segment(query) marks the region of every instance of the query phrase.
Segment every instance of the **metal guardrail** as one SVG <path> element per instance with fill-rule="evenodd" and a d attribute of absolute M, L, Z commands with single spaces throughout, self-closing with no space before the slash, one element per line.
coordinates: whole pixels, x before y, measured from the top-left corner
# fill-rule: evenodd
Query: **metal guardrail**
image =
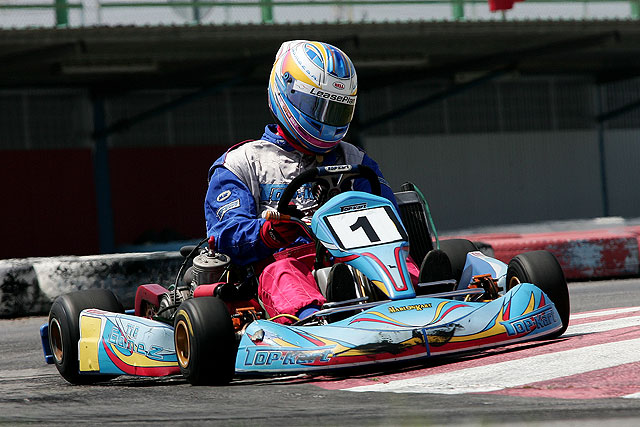
<path fill-rule="evenodd" d="M 201 8 L 220 7 L 257 7 L 261 9 L 261 22 L 265 24 L 274 23 L 273 7 L 355 6 L 423 5 L 451 5 L 452 20 L 465 20 L 465 5 L 476 4 L 487 4 L 489 0 L 305 0 L 241 0 L 237 1 L 219 0 L 170 0 L 158 1 L 130 0 L 128 1 L 97 1 L 94 6 L 101 10 L 148 8 L 180 8 L 191 9 L 194 23 L 201 24 Z M 74 9 L 82 11 L 88 7 L 80 0 L 73 2 L 66 0 L 55 0 L 36 2 L 28 2 L 23 3 L 0 3 L 0 10 L 17 9 L 29 10 L 40 9 L 51 9 L 55 14 L 55 22 L 57 27 L 65 27 L 69 25 L 69 11 Z M 640 19 L 640 0 L 526 0 L 527 4 L 536 3 L 553 4 L 584 4 L 623 3 L 628 2 L 630 6 L 628 18 Z M 505 19 L 504 10 L 501 17 Z"/>
<path fill-rule="evenodd" d="M 133 1 L 99 2 L 100 8 L 131 8 L 150 7 L 155 8 L 178 7 L 190 8 L 194 10 L 193 16 L 197 17 L 201 15 L 196 11 L 201 8 L 218 6 L 227 7 L 260 7 L 263 24 L 273 23 L 273 7 L 286 7 L 303 6 L 307 7 L 320 6 L 373 6 L 404 5 L 452 4 L 454 8 L 459 4 L 470 3 L 486 3 L 486 0 L 305 0 L 259 0 L 235 1 L 231 2 L 223 0 L 168 0 L 164 1 L 151 1 L 147 2 Z M 464 17 L 463 7 L 460 7 L 460 17 L 454 11 L 454 18 L 459 19 Z M 198 24 L 200 19 L 194 19 Z"/>
<path fill-rule="evenodd" d="M 48 2 L 12 3 L 4 4 L 6 3 L 0 3 L 0 11 L 4 10 L 15 9 L 31 10 L 40 9 L 53 9 L 56 19 L 56 26 L 66 27 L 68 24 L 68 12 L 72 9 L 83 9 L 84 5 L 81 3 L 70 3 L 66 0 L 51 0 Z"/>

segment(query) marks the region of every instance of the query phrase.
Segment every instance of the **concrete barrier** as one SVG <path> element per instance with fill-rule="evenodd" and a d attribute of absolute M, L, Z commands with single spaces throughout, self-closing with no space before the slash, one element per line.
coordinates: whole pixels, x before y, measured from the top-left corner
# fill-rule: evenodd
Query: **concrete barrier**
<path fill-rule="evenodd" d="M 43 294 L 40 290 L 33 264 L 28 260 L 2 260 L 0 263 L 0 318 L 25 316 L 30 315 L 42 314 L 47 310 L 51 303 Z"/>
<path fill-rule="evenodd" d="M 59 295 L 73 291 L 92 288 L 104 288 L 113 290 L 126 308 L 132 308 L 137 287 L 146 283 L 156 283 L 167 286 L 173 283 L 183 259 L 178 252 L 156 252 L 152 253 L 122 254 L 73 257 L 36 258 L 0 260 L 0 318 L 47 314 L 52 301 Z"/>
<path fill-rule="evenodd" d="M 584 280 L 606 278 L 636 276 L 640 274 L 640 258 L 639 251 L 640 227 L 624 227 L 616 229 L 582 230 L 563 232 L 535 233 L 522 234 L 512 233 L 507 234 L 501 233 L 492 234 L 488 233 L 459 236 L 471 240 L 480 240 L 492 246 L 496 257 L 507 264 L 516 254 L 536 250 L 548 250 L 554 254 L 562 267 L 567 279 L 577 279 Z"/>

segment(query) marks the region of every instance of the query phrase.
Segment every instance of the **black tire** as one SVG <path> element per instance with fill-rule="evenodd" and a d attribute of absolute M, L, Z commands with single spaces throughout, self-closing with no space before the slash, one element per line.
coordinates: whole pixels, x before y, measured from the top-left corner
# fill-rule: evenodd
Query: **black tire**
<path fill-rule="evenodd" d="M 543 250 L 522 253 L 514 257 L 508 264 L 506 283 L 507 290 L 509 290 L 519 283 L 532 283 L 542 290 L 551 300 L 554 303 L 562 321 L 562 328 L 551 336 L 554 338 L 560 336 L 565 332 L 568 326 L 570 314 L 570 303 L 567 283 L 562 269 L 555 256 L 550 252 Z"/>
<path fill-rule="evenodd" d="M 440 250 L 444 252 L 450 260 L 451 270 L 453 276 L 452 278 L 459 282 L 465 265 L 467 253 L 477 251 L 479 250 L 474 243 L 465 239 L 451 239 L 440 241 Z"/>
<path fill-rule="evenodd" d="M 235 362 L 237 350 L 237 346 L 233 324 L 225 303 L 217 297 L 200 297 L 187 300 L 180 305 L 174 320 L 174 340 L 178 362 L 182 375 L 193 385 L 226 385 L 231 381 L 235 372 Z"/>
<path fill-rule="evenodd" d="M 436 249 L 430 250 L 424 258 L 420 268 L 419 281 L 421 283 L 435 282 L 445 280 L 454 279 L 450 260 L 446 253 L 441 250 Z M 451 285 L 432 285 L 425 289 L 417 288 L 415 291 L 429 294 L 451 291 L 455 288 Z"/>
<path fill-rule="evenodd" d="M 90 308 L 96 308 L 101 310 L 119 313 L 124 313 L 124 308 L 112 291 L 104 289 L 91 289 L 71 293 L 60 296 L 53 303 L 49 313 L 48 326 L 49 343 L 53 354 L 56 367 L 63 378 L 72 384 L 88 384 L 105 381 L 116 377 L 114 376 L 83 374 L 79 374 L 78 345 L 80 336 L 79 323 L 79 315 L 82 310 Z"/>

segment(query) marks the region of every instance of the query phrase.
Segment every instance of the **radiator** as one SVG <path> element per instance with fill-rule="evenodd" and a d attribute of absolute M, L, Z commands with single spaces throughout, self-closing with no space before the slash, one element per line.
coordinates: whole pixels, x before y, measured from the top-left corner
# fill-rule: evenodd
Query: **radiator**
<path fill-rule="evenodd" d="M 434 249 L 433 234 L 428 223 L 426 211 L 426 207 L 411 183 L 406 183 L 401 186 L 402 191 L 395 193 L 400 210 L 401 219 L 409 236 L 410 254 L 419 267 L 423 259 L 430 250 Z"/>

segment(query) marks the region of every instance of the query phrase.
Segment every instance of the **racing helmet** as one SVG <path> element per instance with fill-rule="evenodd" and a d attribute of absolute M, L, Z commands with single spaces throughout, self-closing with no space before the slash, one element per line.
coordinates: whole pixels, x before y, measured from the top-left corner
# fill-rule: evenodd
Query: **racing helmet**
<path fill-rule="evenodd" d="M 325 154 L 332 150 L 346 134 L 354 114 L 357 94 L 357 79 L 354 65 L 347 55 L 337 48 L 327 43 L 302 40 L 283 42 L 278 52 L 270 76 L 268 88 L 269 108 L 283 130 L 306 150 L 318 154 Z"/>

